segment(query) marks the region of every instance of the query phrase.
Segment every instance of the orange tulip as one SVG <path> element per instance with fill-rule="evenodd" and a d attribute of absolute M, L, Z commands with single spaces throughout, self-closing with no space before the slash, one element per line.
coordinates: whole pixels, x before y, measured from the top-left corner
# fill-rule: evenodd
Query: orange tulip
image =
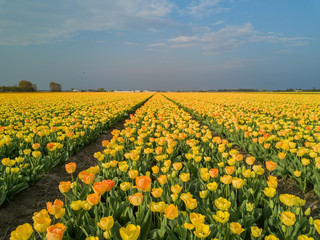
<path fill-rule="evenodd" d="M 266 168 L 270 171 L 272 171 L 276 169 L 277 165 L 277 164 L 272 161 L 267 161 L 266 164 Z"/>
<path fill-rule="evenodd" d="M 234 166 L 227 166 L 225 167 L 225 171 L 228 175 L 232 175 L 233 174 L 235 170 Z"/>
<path fill-rule="evenodd" d="M 62 240 L 64 234 L 65 228 L 66 228 L 64 224 L 59 223 L 54 225 L 53 225 L 47 228 L 47 232 L 46 237 L 47 240 Z"/>
<path fill-rule="evenodd" d="M 65 182 L 60 182 L 59 187 L 60 192 L 63 193 L 69 192 L 69 191 L 71 187 L 71 182 L 69 181 Z"/>
<path fill-rule="evenodd" d="M 136 187 L 140 190 L 141 190 L 145 192 L 149 192 L 151 188 L 151 180 L 149 176 L 141 176 L 136 178 Z"/>
<path fill-rule="evenodd" d="M 83 182 L 87 184 L 88 185 L 92 184 L 95 178 L 95 175 L 92 173 L 90 173 L 83 176 Z"/>
<path fill-rule="evenodd" d="M 66 163 L 65 168 L 67 173 L 71 174 L 71 173 L 75 172 L 76 168 L 76 163 L 72 162 L 71 162 L 67 164 Z"/>
<path fill-rule="evenodd" d="M 143 195 L 140 193 L 136 193 L 133 195 L 129 196 L 129 200 L 132 205 L 136 206 L 140 206 L 142 204 L 143 200 Z"/>
<path fill-rule="evenodd" d="M 87 200 L 89 203 L 89 204 L 93 205 L 97 205 L 100 201 L 101 200 L 101 196 L 99 194 L 95 193 L 94 194 L 90 194 L 87 196 Z"/>
<path fill-rule="evenodd" d="M 50 214 L 55 216 L 55 218 L 58 218 L 56 219 L 63 217 L 65 213 L 64 203 L 61 201 L 57 199 L 56 199 L 53 204 L 51 202 L 47 202 L 47 209 Z"/>
<path fill-rule="evenodd" d="M 216 178 L 218 176 L 219 172 L 219 170 L 215 168 L 213 168 L 209 170 L 209 173 L 212 178 Z"/>
<path fill-rule="evenodd" d="M 107 191 L 107 187 L 104 183 L 100 182 L 95 182 L 92 187 L 95 193 L 100 194 L 98 195 L 102 195 Z"/>
<path fill-rule="evenodd" d="M 173 220 L 178 217 L 178 207 L 172 204 L 170 205 L 164 209 L 166 219 L 167 218 Z"/>
<path fill-rule="evenodd" d="M 112 190 L 115 184 L 116 183 L 112 180 L 108 179 L 109 180 L 103 180 L 102 182 L 106 187 L 106 191 L 109 192 Z"/>

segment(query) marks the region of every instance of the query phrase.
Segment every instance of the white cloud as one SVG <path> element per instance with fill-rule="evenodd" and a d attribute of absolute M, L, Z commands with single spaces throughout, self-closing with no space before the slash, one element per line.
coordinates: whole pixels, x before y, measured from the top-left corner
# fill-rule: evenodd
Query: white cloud
<path fill-rule="evenodd" d="M 123 44 L 128 45 L 135 46 L 133 45 L 138 45 L 138 43 L 134 42 L 123 42 Z"/>
<path fill-rule="evenodd" d="M 150 47 L 163 47 L 167 45 L 164 43 L 153 43 L 155 44 L 151 44 Z"/>
<path fill-rule="evenodd" d="M 199 40 L 199 37 L 197 36 L 181 36 L 174 38 L 166 40 L 169 42 L 182 43 L 188 42 L 195 41 Z"/>
<path fill-rule="evenodd" d="M 219 25 L 224 24 L 224 21 L 220 20 L 217 21 L 213 24 L 215 25 Z"/>
<path fill-rule="evenodd" d="M 1 2 L 0 13 L 0 45 L 18 45 L 43 44 L 70 37 L 76 34 L 80 31 L 122 30 L 132 30 L 165 29 L 170 22 L 166 17 L 172 10 L 174 5 L 167 0 L 106 0 L 102 1 L 98 0 L 74 0 L 62 1 L 64 0 L 48 1 L 37 0 L 29 1 L 17 1 L 5 0 Z"/>
<path fill-rule="evenodd" d="M 167 40 L 168 43 L 167 48 L 179 48 L 196 47 L 200 47 L 205 55 L 212 54 L 216 54 L 232 50 L 237 48 L 244 44 L 257 42 L 274 43 L 283 44 L 281 45 L 299 46 L 303 43 L 307 43 L 308 38 L 302 37 L 284 37 L 279 34 L 271 33 L 261 33 L 254 29 L 253 25 L 250 23 L 240 25 L 229 25 L 224 27 L 217 31 L 206 31 L 188 36 L 180 36 L 173 38 Z"/>
<path fill-rule="evenodd" d="M 229 10 L 228 8 L 223 8 L 218 5 L 221 3 L 221 0 L 199 0 L 197 1 L 192 1 L 190 5 L 186 8 L 186 13 L 195 17 L 202 17 L 207 16 L 213 14 L 220 13 Z"/>

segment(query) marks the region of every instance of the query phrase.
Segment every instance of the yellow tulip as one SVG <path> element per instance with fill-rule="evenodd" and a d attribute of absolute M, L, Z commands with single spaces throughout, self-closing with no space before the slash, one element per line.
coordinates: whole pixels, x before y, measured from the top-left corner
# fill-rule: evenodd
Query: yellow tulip
<path fill-rule="evenodd" d="M 164 212 L 164 210 L 166 206 L 165 202 L 161 201 L 162 202 L 152 202 L 151 205 L 151 211 L 154 212 L 160 212 L 160 213 Z"/>
<path fill-rule="evenodd" d="M 316 230 L 320 235 L 320 220 L 319 219 L 315 219 L 317 220 L 314 220 L 314 225 Z"/>
<path fill-rule="evenodd" d="M 190 220 L 194 226 L 197 226 L 199 224 L 204 223 L 205 219 L 205 216 L 201 214 L 194 213 L 190 213 Z"/>
<path fill-rule="evenodd" d="M 280 239 L 273 235 L 269 235 L 265 237 L 264 240 L 278 240 Z"/>
<path fill-rule="evenodd" d="M 301 235 L 299 236 L 298 236 L 297 240 L 314 240 L 314 238 L 306 236 L 307 235 Z"/>
<path fill-rule="evenodd" d="M 260 237 L 260 236 L 262 233 L 263 229 L 259 228 L 255 226 L 254 226 L 252 227 L 251 228 L 251 232 L 252 236 L 256 238 Z"/>
<path fill-rule="evenodd" d="M 107 216 L 109 217 L 105 217 L 101 218 L 100 222 L 98 222 L 98 226 L 104 231 L 108 231 L 112 228 L 114 224 L 114 220 L 112 216 Z"/>
<path fill-rule="evenodd" d="M 220 176 L 220 181 L 225 184 L 227 185 L 231 184 L 233 178 L 231 178 L 233 177 L 229 175 L 225 175 L 221 177 Z"/>
<path fill-rule="evenodd" d="M 281 202 L 287 206 L 289 206 L 290 207 L 295 205 L 298 206 L 298 201 L 296 200 L 298 200 L 296 196 L 289 194 L 281 194 L 279 197 L 280 202 Z"/>
<path fill-rule="evenodd" d="M 181 173 L 179 176 L 182 181 L 184 182 L 188 182 L 190 179 L 190 173 Z"/>
<path fill-rule="evenodd" d="M 194 233 L 198 238 L 205 238 L 211 233 L 209 225 L 207 225 L 202 223 L 197 225 L 196 226 Z"/>
<path fill-rule="evenodd" d="M 40 233 L 44 233 L 49 226 L 50 226 L 51 222 L 51 220 L 47 211 L 45 210 L 47 209 L 43 209 L 39 212 L 35 212 L 33 216 L 33 220 L 34 222 L 33 226 L 36 231 Z"/>
<path fill-rule="evenodd" d="M 296 217 L 295 214 L 292 213 L 288 211 L 281 213 L 281 219 L 282 223 L 286 225 L 286 226 L 290 226 L 294 225 L 296 221 Z"/>
<path fill-rule="evenodd" d="M 126 191 L 130 189 L 131 184 L 128 182 L 124 182 L 120 184 L 120 188 L 122 191 Z"/>
<path fill-rule="evenodd" d="M 185 223 L 184 226 L 186 229 L 191 230 L 195 228 L 195 226 L 193 224 L 189 223 Z"/>
<path fill-rule="evenodd" d="M 198 206 L 197 201 L 195 198 L 189 198 L 185 201 L 184 202 L 185 204 L 188 209 L 192 210 L 194 209 Z"/>
<path fill-rule="evenodd" d="M 225 199 L 221 197 L 219 197 L 219 198 L 214 201 L 216 202 L 214 202 L 216 207 L 221 210 L 224 211 L 228 210 L 231 206 L 231 202 L 226 199 Z"/>
<path fill-rule="evenodd" d="M 120 228 L 120 235 L 123 240 L 137 240 L 140 234 L 140 226 L 138 225 L 136 226 L 132 224 L 129 224 L 125 227 Z"/>
<path fill-rule="evenodd" d="M 178 185 L 173 185 L 175 186 L 171 186 L 171 191 L 176 194 L 179 194 L 181 192 L 182 188 L 182 187 Z"/>
<path fill-rule="evenodd" d="M 26 224 L 21 225 L 16 228 L 16 230 L 12 231 L 10 236 L 10 240 L 28 240 L 31 236 L 33 232 L 32 226 L 28 223 L 24 223 Z"/>
<path fill-rule="evenodd" d="M 78 201 L 73 201 L 70 205 L 71 208 L 75 211 L 77 211 L 81 209 L 82 207 L 82 201 L 80 200 L 76 200 Z"/>
<path fill-rule="evenodd" d="M 206 185 L 207 187 L 210 191 L 214 191 L 217 190 L 218 186 L 218 183 L 214 182 L 210 183 L 209 183 Z"/>
<path fill-rule="evenodd" d="M 266 187 L 264 190 L 265 195 L 270 198 L 273 198 L 274 197 L 276 193 L 276 189 L 272 188 L 270 188 Z"/>
<path fill-rule="evenodd" d="M 231 222 L 230 225 L 230 229 L 232 233 L 237 235 L 241 234 L 244 230 L 241 225 L 240 223 L 235 222 Z"/>
<path fill-rule="evenodd" d="M 230 214 L 228 213 L 230 212 L 224 211 L 225 212 L 221 211 L 217 211 L 215 215 L 212 216 L 214 220 L 223 224 L 229 221 Z"/>
<path fill-rule="evenodd" d="M 244 183 L 245 182 L 241 179 L 236 177 L 234 177 L 232 181 L 232 185 L 236 188 L 239 189 L 243 187 Z"/>

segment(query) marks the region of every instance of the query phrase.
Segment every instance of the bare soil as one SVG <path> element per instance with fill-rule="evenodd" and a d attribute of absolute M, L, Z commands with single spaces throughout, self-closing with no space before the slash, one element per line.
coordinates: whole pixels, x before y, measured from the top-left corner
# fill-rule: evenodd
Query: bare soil
<path fill-rule="evenodd" d="M 13 199 L 0 206 L 0 240 L 9 240 L 11 231 L 15 230 L 17 226 L 27 223 L 33 224 L 32 217 L 34 212 L 37 212 L 45 208 L 47 202 L 52 202 L 56 199 L 63 199 L 64 197 L 60 192 L 58 188 L 60 181 L 71 181 L 71 175 L 66 173 L 64 164 L 61 166 L 57 166 L 44 176 L 41 180 L 24 191 L 14 196 Z M 100 135 L 98 139 L 85 147 L 78 153 L 69 158 L 68 162 L 75 162 L 77 166 L 74 176 L 76 176 L 79 172 L 97 164 L 97 160 L 93 156 L 94 152 L 101 151 L 104 149 L 101 144 L 103 140 L 111 140 L 112 136 L 111 132 L 114 129 L 123 129 L 124 120 L 115 125 L 104 134 Z"/>

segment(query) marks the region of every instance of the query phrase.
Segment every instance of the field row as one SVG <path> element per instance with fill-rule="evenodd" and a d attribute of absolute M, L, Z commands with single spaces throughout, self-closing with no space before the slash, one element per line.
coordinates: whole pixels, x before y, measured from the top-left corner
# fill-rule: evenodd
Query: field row
<path fill-rule="evenodd" d="M 319 95 L 297 94 L 290 95 L 286 94 L 205 94 L 192 94 L 184 95 L 176 93 L 165 95 L 196 115 L 196 117 L 216 131 L 216 132 L 229 139 L 260 161 L 265 162 L 271 160 L 277 164 L 276 174 L 283 177 L 287 176 L 295 180 L 299 188 L 304 192 L 312 188 L 320 199 L 320 99 Z"/>
<path fill-rule="evenodd" d="M 116 239 L 130 240 L 143 239 L 239 239 L 293 240 L 316 239 L 315 232 L 320 230 L 320 220 L 314 220 L 310 215 L 310 209 L 304 210 L 305 200 L 290 194 L 279 194 L 277 190 L 278 180 L 273 174 L 278 165 L 271 161 L 266 162 L 266 170 L 256 162 L 255 157 L 245 157 L 232 147 L 232 143 L 219 137 L 213 137 L 210 129 L 205 125 L 201 125 L 186 112 L 158 93 L 149 100 L 127 121 L 123 130 L 112 130 L 113 137 L 111 141 L 103 141 L 104 151 L 95 153 L 95 157 L 99 160 L 99 165 L 92 167 L 72 177 L 72 182 L 61 182 L 59 188 L 66 198 L 47 203 L 47 208 L 35 213 L 33 228 L 28 224 L 19 226 L 11 235 L 13 240 L 24 234 L 25 239 L 34 238 L 36 233 L 43 239 L 85 239 L 89 240 Z M 74 163 L 68 163 L 65 170 L 72 175 L 76 167 Z"/>
<path fill-rule="evenodd" d="M 38 180 L 49 170 L 58 164 L 66 162 L 69 156 L 78 151 L 86 145 L 94 140 L 105 130 L 115 123 L 127 116 L 129 112 L 140 106 L 142 102 L 152 95 L 150 94 L 89 94 L 85 93 L 73 94 L 68 93 L 54 94 L 49 94 L 38 93 L 34 94 L 4 94 L 0 95 L 0 172 L 0 205 L 7 199 L 11 197 L 15 194 L 25 189 L 31 184 Z"/>

